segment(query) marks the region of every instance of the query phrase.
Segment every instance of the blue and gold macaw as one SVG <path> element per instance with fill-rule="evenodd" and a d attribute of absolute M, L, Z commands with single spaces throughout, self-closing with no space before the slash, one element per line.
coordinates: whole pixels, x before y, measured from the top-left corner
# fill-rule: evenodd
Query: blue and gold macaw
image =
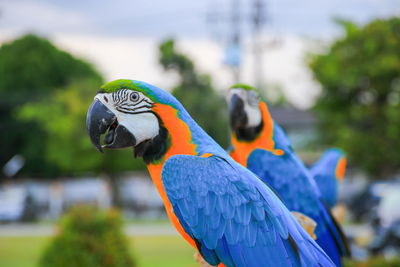
<path fill-rule="evenodd" d="M 210 137 L 197 125 L 178 101 L 169 93 L 149 84 L 131 80 L 116 80 L 102 86 L 88 112 L 87 119 L 87 127 L 90 138 L 95 147 L 101 151 L 105 148 L 113 149 L 133 147 L 135 156 L 142 157 L 146 163 L 152 179 L 164 203 L 168 216 L 177 230 L 191 245 L 197 249 L 205 260 L 211 265 L 244 267 L 285 266 L 334 266 L 331 260 L 320 247 L 316 244 L 297 222 L 273 191 L 248 170 L 237 163 Z"/>
<path fill-rule="evenodd" d="M 316 182 L 317 185 L 321 193 L 321 196 L 329 206 L 330 208 L 334 207 L 337 201 L 338 188 L 338 184 L 343 178 L 345 174 L 347 161 L 344 153 L 342 150 L 335 148 L 331 148 L 326 151 L 322 156 L 310 169 L 311 174 Z"/>
<path fill-rule="evenodd" d="M 233 149 L 230 154 L 236 161 L 256 174 L 263 182 L 272 187 L 280 196 L 283 202 L 290 211 L 300 212 L 314 220 L 317 224 L 315 232 L 317 242 L 331 258 L 336 265 L 341 266 L 341 256 L 348 255 L 348 251 L 345 239 L 339 227 L 325 205 L 319 190 L 311 174 L 294 152 L 289 141 L 284 132 L 273 120 L 265 103 L 260 101 L 257 89 L 247 85 L 239 84 L 231 88 L 227 96 L 232 134 L 231 140 Z"/>

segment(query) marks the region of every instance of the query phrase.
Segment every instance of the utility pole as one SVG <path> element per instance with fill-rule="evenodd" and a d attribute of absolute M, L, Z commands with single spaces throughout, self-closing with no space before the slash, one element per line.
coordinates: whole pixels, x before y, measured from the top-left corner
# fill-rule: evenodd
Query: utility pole
<path fill-rule="evenodd" d="M 239 82 L 241 78 L 241 54 L 242 50 L 241 37 L 242 34 L 241 29 L 242 24 L 241 7 L 241 0 L 230 0 L 229 13 L 227 14 L 223 12 L 215 11 L 219 9 L 217 5 L 218 1 L 213 0 L 210 6 L 210 10 L 207 14 L 207 21 L 209 25 L 211 31 L 217 40 L 223 40 L 225 47 L 223 63 L 229 67 L 232 73 L 232 81 L 235 83 Z M 228 30 L 227 34 L 221 33 L 216 33 L 217 29 L 217 22 L 223 22 Z"/>
<path fill-rule="evenodd" d="M 253 6 L 251 19 L 253 30 L 253 45 L 254 75 L 254 79 L 256 87 L 260 89 L 263 85 L 263 49 L 264 47 L 261 34 L 262 33 L 262 29 L 266 21 L 265 7 L 265 3 L 261 0 L 253 0 Z"/>
<path fill-rule="evenodd" d="M 231 21 L 232 32 L 231 33 L 231 44 L 230 42 L 231 50 L 232 64 L 233 78 L 235 83 L 239 82 L 241 78 L 241 67 L 240 69 L 241 61 L 241 31 L 240 26 L 241 22 L 240 9 L 240 0 L 232 0 Z"/>
<path fill-rule="evenodd" d="M 251 28 L 251 35 L 252 39 L 251 50 L 253 57 L 254 66 L 253 75 L 254 83 L 259 89 L 264 85 L 263 72 L 263 51 L 269 44 L 264 42 L 261 34 L 267 20 L 266 9 L 266 0 L 247 0 L 244 2 L 241 0 L 230 0 L 229 15 L 222 12 L 220 13 L 215 11 L 221 9 L 216 7 L 216 0 L 213 0 L 210 6 L 211 11 L 207 14 L 207 21 L 212 32 L 215 32 L 217 22 L 223 22 L 228 23 L 228 34 L 225 40 L 227 40 L 225 52 L 224 63 L 229 66 L 232 72 L 233 81 L 236 82 L 240 81 L 242 77 L 241 64 L 241 60 L 243 48 L 242 39 L 242 23 L 249 23 Z M 242 13 L 241 4 L 250 4 L 250 14 L 244 14 L 246 20 L 242 19 Z M 216 35 L 218 39 L 226 34 L 221 33 Z"/>

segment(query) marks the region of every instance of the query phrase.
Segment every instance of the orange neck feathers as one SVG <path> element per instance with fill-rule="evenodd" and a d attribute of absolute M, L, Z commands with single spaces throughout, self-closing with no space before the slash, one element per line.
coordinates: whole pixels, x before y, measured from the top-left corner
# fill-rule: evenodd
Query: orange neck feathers
<path fill-rule="evenodd" d="M 231 157 L 240 164 L 247 167 L 247 160 L 252 151 L 256 149 L 263 149 L 272 151 L 278 155 L 282 155 L 284 151 L 280 150 L 274 150 L 275 143 L 273 140 L 273 133 L 274 123 L 272 118 L 265 103 L 260 101 L 259 106 L 261 111 L 262 117 L 263 127 L 261 131 L 257 137 L 253 140 L 249 141 L 242 140 L 238 140 L 234 131 L 232 131 L 231 140 L 232 145 L 234 149 L 231 153 Z"/>
<path fill-rule="evenodd" d="M 343 158 L 340 158 L 336 168 L 335 171 L 336 178 L 340 181 L 344 178 L 346 170 L 347 161 L 345 157 L 341 157 Z"/>
<path fill-rule="evenodd" d="M 193 247 L 196 247 L 193 239 L 185 232 L 173 211 L 172 206 L 166 194 L 164 187 L 163 187 L 161 174 L 163 165 L 168 158 L 177 154 L 196 155 L 196 145 L 192 143 L 191 132 L 187 124 L 184 123 L 178 116 L 176 109 L 168 105 L 161 104 L 157 104 L 153 107 L 153 111 L 159 115 L 166 129 L 168 130 L 171 143 L 163 158 L 156 162 L 147 164 L 147 167 L 153 182 L 157 189 L 162 199 L 169 218 L 178 231 Z"/>

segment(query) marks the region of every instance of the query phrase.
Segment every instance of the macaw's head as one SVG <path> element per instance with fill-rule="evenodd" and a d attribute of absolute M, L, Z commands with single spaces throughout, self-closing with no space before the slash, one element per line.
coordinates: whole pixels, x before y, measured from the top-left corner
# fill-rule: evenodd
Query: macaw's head
<path fill-rule="evenodd" d="M 227 99 L 228 103 L 229 112 L 230 120 L 230 124 L 233 130 L 251 128 L 259 126 L 262 121 L 262 116 L 259 104 L 260 100 L 259 93 L 257 89 L 253 87 L 243 84 L 236 84 L 230 88 Z"/>
<path fill-rule="evenodd" d="M 326 177 L 330 178 L 333 175 L 338 181 L 342 181 L 345 175 L 346 171 L 347 160 L 345 153 L 341 149 L 335 148 L 331 148 L 326 150 L 319 160 L 319 161 L 315 163 L 313 169 L 314 175 L 318 175 L 321 173 L 320 177 Z"/>
<path fill-rule="evenodd" d="M 154 105 L 164 100 L 164 102 L 173 101 L 172 96 L 160 89 L 139 81 L 125 80 L 117 80 L 106 84 L 101 87 L 89 109 L 86 122 L 88 133 L 93 144 L 98 150 L 102 152 L 103 148 L 116 149 L 131 147 L 135 148 L 135 156 L 143 157 L 149 161 L 158 154 L 163 154 L 167 148 L 167 144 L 168 132 L 163 126 L 159 116 L 153 109 Z"/>
<path fill-rule="evenodd" d="M 230 88 L 227 98 L 230 119 L 230 123 L 232 130 L 235 134 L 236 138 L 240 140 L 252 141 L 258 136 L 261 131 L 263 127 L 263 115 L 260 104 L 260 99 L 258 90 L 255 88 L 247 85 L 241 84 L 236 84 Z"/>
<path fill-rule="evenodd" d="M 338 181 L 342 181 L 345 175 L 346 171 L 347 159 L 345 154 L 342 150 L 335 148 L 331 148 L 325 152 L 323 156 L 330 164 L 335 165 L 336 165 L 335 170 L 335 176 Z"/>

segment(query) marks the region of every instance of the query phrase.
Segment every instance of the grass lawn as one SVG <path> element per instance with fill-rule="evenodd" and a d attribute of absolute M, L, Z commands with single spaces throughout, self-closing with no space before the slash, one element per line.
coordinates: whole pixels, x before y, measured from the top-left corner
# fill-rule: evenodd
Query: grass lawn
<path fill-rule="evenodd" d="M 194 250 L 179 236 L 149 236 L 147 237 L 141 236 L 139 237 L 129 237 L 132 253 L 135 257 L 138 263 L 138 267 L 155 267 L 159 266 L 168 267 L 198 267 L 193 258 Z M 0 266 L 25 267 L 30 267 L 37 266 L 37 263 L 43 250 L 51 237 L 0 237 Z"/>

